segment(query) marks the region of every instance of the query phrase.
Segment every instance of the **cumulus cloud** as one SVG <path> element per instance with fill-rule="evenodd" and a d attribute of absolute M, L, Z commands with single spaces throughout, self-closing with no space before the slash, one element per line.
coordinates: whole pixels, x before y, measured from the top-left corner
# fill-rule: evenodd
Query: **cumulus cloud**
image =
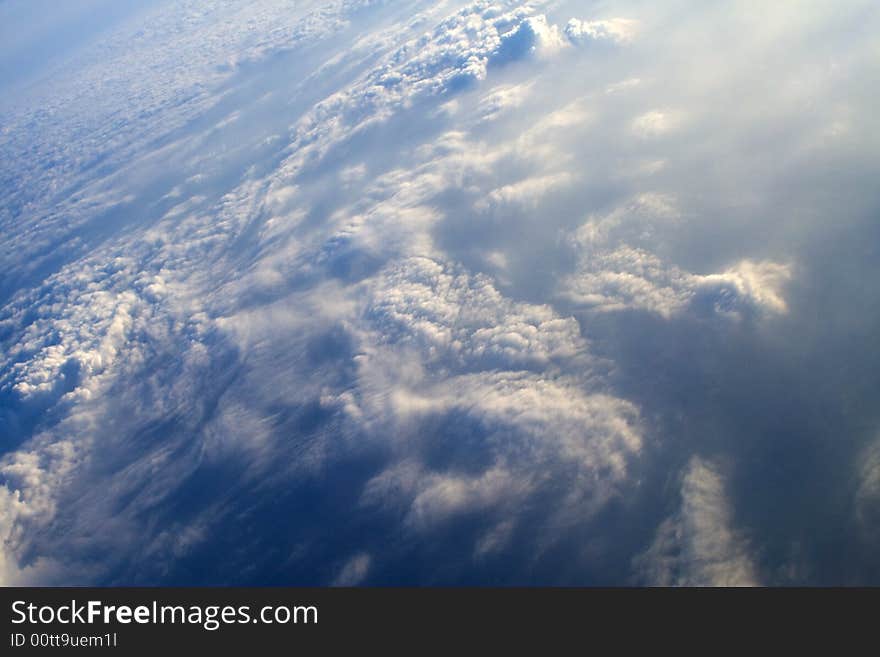
<path fill-rule="evenodd" d="M 585 348 L 577 322 L 572 318 L 559 317 L 549 307 L 511 302 L 498 292 L 486 276 L 474 276 L 425 258 L 407 260 L 381 275 L 365 313 L 377 343 L 417 347 L 428 359 L 437 361 L 446 366 L 480 361 L 509 368 L 544 367 L 554 361 L 561 362 L 577 357 Z"/>
<path fill-rule="evenodd" d="M 616 311 L 626 309 L 644 309 L 666 317 L 688 310 L 707 311 L 717 315 L 741 318 L 763 312 L 772 314 L 786 312 L 787 308 L 783 295 L 784 286 L 791 276 L 790 266 L 781 263 L 741 261 L 722 272 L 701 275 L 688 272 L 665 262 L 644 246 L 668 224 L 678 219 L 674 199 L 647 193 L 604 216 L 591 218 L 571 235 L 570 241 L 578 263 L 576 272 L 562 282 L 563 295 L 582 308 L 598 311 Z"/>
<path fill-rule="evenodd" d="M 500 41 L 490 60 L 494 64 L 499 65 L 512 62 L 534 54 L 546 55 L 551 54 L 563 46 L 563 41 L 556 25 L 549 24 L 545 16 L 540 15 L 527 18 L 510 30 L 500 35 Z"/>
<path fill-rule="evenodd" d="M 487 277 L 470 275 L 460 269 L 426 258 L 410 258 L 379 274 L 370 283 L 370 298 L 355 333 L 359 340 L 357 408 L 348 412 L 375 435 L 393 437 L 394 457 L 366 486 L 362 502 L 366 508 L 397 508 L 404 526 L 417 533 L 441 531 L 451 520 L 476 514 L 499 515 L 508 528 L 522 521 L 519 510 L 530 500 L 550 495 L 559 498 L 541 533 L 542 542 L 559 540 L 559 526 L 583 525 L 627 484 L 628 463 L 639 455 L 642 440 L 636 407 L 606 394 L 582 392 L 582 378 L 589 373 L 590 359 L 575 320 L 556 316 L 549 307 L 511 302 L 498 292 Z M 475 552 L 486 552 L 486 535 L 475 538 Z M 492 541 L 494 551 L 502 548 L 500 533 Z M 574 368 L 578 376 L 563 373 Z"/>

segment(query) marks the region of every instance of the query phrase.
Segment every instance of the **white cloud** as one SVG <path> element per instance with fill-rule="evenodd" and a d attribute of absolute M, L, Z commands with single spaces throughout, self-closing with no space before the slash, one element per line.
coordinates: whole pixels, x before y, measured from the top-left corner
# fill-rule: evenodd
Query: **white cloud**
<path fill-rule="evenodd" d="M 594 514 L 627 485 L 628 464 L 639 455 L 642 443 L 636 408 L 627 402 L 606 395 L 581 393 L 574 380 L 562 378 L 552 381 L 537 375 L 515 371 L 457 376 L 438 384 L 399 381 L 391 386 L 408 386 L 390 398 L 384 411 L 398 434 L 406 424 L 418 426 L 435 415 L 462 415 L 475 423 L 472 431 L 478 431 L 474 448 L 485 452 L 486 465 L 473 473 L 437 470 L 419 459 L 418 443 L 399 445 L 400 458 L 367 485 L 364 501 L 369 505 L 390 505 L 402 510 L 407 528 L 420 532 L 441 530 L 445 522 L 462 514 L 495 512 L 512 524 L 531 497 L 552 495 L 556 500 L 538 536 L 534 537 L 540 544 L 551 543 L 561 538 L 559 527 L 589 524 Z M 468 440 L 468 435 L 438 434 L 430 438 L 453 447 L 455 441 Z M 497 536 L 492 549 L 501 547 Z"/>
<path fill-rule="evenodd" d="M 520 106 L 528 96 L 532 86 L 530 83 L 514 85 L 499 85 L 481 98 L 478 108 L 479 113 L 483 119 L 488 121 L 493 120 L 505 113 Z"/>
<path fill-rule="evenodd" d="M 637 569 L 649 584 L 663 586 L 756 586 L 759 581 L 747 541 L 732 525 L 731 509 L 724 490 L 724 482 L 716 468 L 695 456 L 687 466 L 681 486 L 681 507 L 677 513 L 662 522 L 649 549 L 636 559 Z"/>
<path fill-rule="evenodd" d="M 791 268 L 784 264 L 769 262 L 753 262 L 749 260 L 742 260 L 724 272 L 699 277 L 696 282 L 698 293 L 707 292 L 717 296 L 716 311 L 721 312 L 740 310 L 744 302 L 773 313 L 786 313 L 787 307 L 783 294 L 784 287 L 791 277 Z"/>
<path fill-rule="evenodd" d="M 379 331 L 371 338 L 375 343 L 417 347 L 428 361 L 436 360 L 447 366 L 475 361 L 503 367 L 546 367 L 550 362 L 570 360 L 585 350 L 576 320 L 557 316 L 550 307 L 511 302 L 498 292 L 486 276 L 471 276 L 457 267 L 450 267 L 426 258 L 410 258 L 384 272 L 377 278 L 365 314 L 372 330 Z"/>
<path fill-rule="evenodd" d="M 583 21 L 572 17 L 565 26 L 564 33 L 569 40 L 576 44 L 592 41 L 598 41 L 609 40 L 616 43 L 626 43 L 632 40 L 636 34 L 638 23 L 634 19 L 618 18 L 613 18 L 605 20 Z"/>
<path fill-rule="evenodd" d="M 476 207 L 481 210 L 498 209 L 507 206 L 514 206 L 526 209 L 533 209 L 539 200 L 548 193 L 571 183 L 573 176 L 566 172 L 562 172 L 550 175 L 530 178 L 506 185 L 493 190 L 483 199 L 477 202 Z"/>
<path fill-rule="evenodd" d="M 676 129 L 681 120 L 680 116 L 674 112 L 669 110 L 652 110 L 636 117 L 632 123 L 632 130 L 635 135 L 644 138 L 652 138 L 662 136 Z"/>
<path fill-rule="evenodd" d="M 691 273 L 664 261 L 647 248 L 656 235 L 680 220 L 674 199 L 662 195 L 645 194 L 604 216 L 592 217 L 572 234 L 570 241 L 578 260 L 576 272 L 562 281 L 562 296 L 584 309 L 602 312 L 629 309 L 643 309 L 668 317 L 687 310 L 695 304 L 703 305 L 717 315 L 740 318 L 756 313 L 781 314 L 787 311 L 783 289 L 792 276 L 790 264 L 741 260 L 720 273 L 703 275 Z"/>

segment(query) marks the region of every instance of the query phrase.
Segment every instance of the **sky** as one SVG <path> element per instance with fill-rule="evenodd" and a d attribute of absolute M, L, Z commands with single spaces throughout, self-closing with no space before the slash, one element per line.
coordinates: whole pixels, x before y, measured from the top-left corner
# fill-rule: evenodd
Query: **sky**
<path fill-rule="evenodd" d="M 0 9 L 0 583 L 32 585 L 880 585 L 880 276 L 880 168 L 878 15 L 871 2 L 517 1 L 494 2 L 77 0 L 50 14 L 42 3 L 2 0 Z"/>

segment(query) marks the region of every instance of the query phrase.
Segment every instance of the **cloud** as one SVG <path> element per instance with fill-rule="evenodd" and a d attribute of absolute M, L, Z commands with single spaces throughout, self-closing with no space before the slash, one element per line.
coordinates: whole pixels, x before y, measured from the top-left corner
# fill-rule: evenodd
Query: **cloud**
<path fill-rule="evenodd" d="M 858 469 L 858 486 L 856 494 L 855 514 L 862 531 L 871 544 L 880 539 L 880 442 L 876 441 L 867 447 L 860 456 Z"/>
<path fill-rule="evenodd" d="M 636 559 L 636 566 L 649 584 L 663 586 L 753 586 L 759 583 L 747 542 L 731 525 L 731 512 L 724 488 L 724 482 L 717 470 L 709 463 L 697 457 L 693 457 L 687 467 L 681 485 L 681 506 L 678 512 L 661 523 L 650 547 Z"/>
<path fill-rule="evenodd" d="M 634 134 L 642 138 L 649 138 L 659 137 L 673 131 L 680 120 L 674 113 L 667 110 L 652 110 L 636 117 L 632 123 L 632 129 Z"/>
<path fill-rule="evenodd" d="M 334 586 L 355 586 L 362 583 L 369 573 L 371 558 L 369 554 L 359 554 L 354 556 L 345 564 L 334 582 Z"/>
<path fill-rule="evenodd" d="M 754 262 L 746 260 L 737 263 L 731 268 L 719 274 L 712 274 L 701 277 L 697 284 L 697 296 L 707 295 L 713 300 L 715 312 L 741 312 L 750 305 L 772 313 L 783 313 L 788 310 L 781 291 L 792 276 L 790 267 L 783 264 L 768 262 Z"/>
<path fill-rule="evenodd" d="M 490 62 L 495 65 L 502 65 L 513 62 L 534 54 L 546 55 L 551 54 L 561 48 L 564 44 L 557 26 L 549 24 L 545 16 L 539 15 L 524 20 L 512 29 L 500 35 L 500 40 L 497 48 L 492 54 Z"/>
<path fill-rule="evenodd" d="M 572 42 L 576 44 L 582 44 L 587 42 L 608 40 L 617 43 L 626 43 L 632 40 L 636 34 L 637 20 L 622 18 L 614 18 L 606 20 L 584 21 L 572 17 L 564 28 L 564 35 Z"/>
<path fill-rule="evenodd" d="M 3 111 L 0 238 L 0 539 L 0 572 L 6 583 L 337 583 L 742 583 L 871 581 L 877 574 L 874 457 L 865 427 L 876 427 L 876 221 L 871 66 L 874 24 L 853 7 L 819 4 L 807 11 L 782 3 L 758 19 L 737 5 L 664 8 L 618 1 L 610 14 L 571 19 L 566 4 L 505 2 L 411 3 L 342 2 L 296 8 L 278 0 L 218 4 L 195 0 L 179 7 L 151 7 L 112 29 Z M 833 564 L 841 544 L 860 545 L 846 565 Z"/>
<path fill-rule="evenodd" d="M 718 274 L 695 274 L 664 262 L 645 246 L 666 225 L 674 224 L 679 219 L 673 199 L 647 193 L 604 216 L 591 218 L 568 238 L 577 258 L 576 272 L 562 281 L 563 296 L 581 308 L 602 312 L 630 309 L 643 309 L 668 317 L 681 312 L 708 312 L 715 315 L 741 319 L 762 313 L 774 314 L 785 313 L 784 287 L 792 276 L 790 266 L 783 263 L 740 261 Z"/>
<path fill-rule="evenodd" d="M 396 390 L 388 407 L 399 435 L 403 426 L 433 426 L 444 416 L 455 422 L 456 432 L 429 434 L 431 444 L 400 445 L 400 457 L 366 485 L 364 503 L 368 505 L 388 505 L 400 509 L 405 527 L 418 532 L 437 532 L 456 516 L 494 512 L 509 525 L 525 522 L 520 510 L 530 507 L 530 500 L 554 498 L 553 511 L 542 520 L 536 536 L 540 545 L 560 540 L 560 527 L 588 524 L 596 513 L 627 486 L 627 467 L 631 460 L 637 458 L 642 444 L 636 409 L 627 402 L 600 394 L 587 395 L 578 392 L 574 381 L 563 378 L 552 382 L 521 372 L 463 375 L 439 384 Z M 439 470 L 432 463 L 438 456 L 446 466 Z M 494 537 L 493 549 L 500 548 L 500 536 Z M 485 546 L 486 537 L 481 537 L 475 547 Z M 455 442 L 467 445 L 461 453 Z"/>
<path fill-rule="evenodd" d="M 362 355 L 358 357 L 358 416 L 374 435 L 393 436 L 394 458 L 366 486 L 363 501 L 367 508 L 397 508 L 404 526 L 417 533 L 440 531 L 452 520 L 477 514 L 503 518 L 506 527 L 525 523 L 517 509 L 529 506 L 528 500 L 552 496 L 558 499 L 540 531 L 542 544 L 560 539 L 558 526 L 586 524 L 627 482 L 628 464 L 639 455 L 642 443 L 637 409 L 625 401 L 603 393 L 585 393 L 579 378 L 590 375 L 591 359 L 574 320 L 558 317 L 547 307 L 512 302 L 497 292 L 487 277 L 473 276 L 429 259 L 409 259 L 378 275 L 358 333 Z M 477 537 L 474 550 L 484 552 L 486 537 Z M 493 538 L 493 551 L 501 548 L 501 534 Z"/>
<path fill-rule="evenodd" d="M 503 297 L 486 277 L 474 276 L 425 258 L 412 258 L 380 275 L 372 294 L 373 298 L 365 312 L 372 329 L 381 332 L 375 336 L 377 344 L 389 343 L 404 346 L 416 346 L 427 358 L 448 364 L 478 362 L 507 367 L 542 367 L 552 362 L 573 359 L 585 348 L 575 319 L 558 317 L 549 307 L 515 303 Z"/>
<path fill-rule="evenodd" d="M 555 174 L 527 179 L 503 186 L 491 191 L 486 198 L 477 203 L 477 209 L 495 209 L 502 208 L 507 205 L 513 205 L 526 208 L 533 208 L 540 197 L 556 188 L 570 183 L 573 178 L 570 174 L 564 172 Z"/>
<path fill-rule="evenodd" d="M 497 118 L 508 110 L 518 107 L 524 102 L 530 91 L 531 85 L 525 84 L 520 85 L 500 85 L 487 94 L 480 100 L 479 111 L 483 119 L 489 121 L 493 120 Z"/>

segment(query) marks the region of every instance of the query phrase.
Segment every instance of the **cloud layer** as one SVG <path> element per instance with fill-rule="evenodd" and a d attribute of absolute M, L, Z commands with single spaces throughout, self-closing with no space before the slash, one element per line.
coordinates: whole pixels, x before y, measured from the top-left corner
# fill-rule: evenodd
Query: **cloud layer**
<path fill-rule="evenodd" d="M 134 4 L 40 72 L 17 75 L 18 100 L 2 105 L 0 238 L 0 582 L 76 584 L 718 584 L 865 583 L 878 581 L 876 331 L 880 326 L 876 213 L 875 21 L 867 3 L 773 6 L 759 20 L 746 5 L 549 2 L 209 2 Z"/>

